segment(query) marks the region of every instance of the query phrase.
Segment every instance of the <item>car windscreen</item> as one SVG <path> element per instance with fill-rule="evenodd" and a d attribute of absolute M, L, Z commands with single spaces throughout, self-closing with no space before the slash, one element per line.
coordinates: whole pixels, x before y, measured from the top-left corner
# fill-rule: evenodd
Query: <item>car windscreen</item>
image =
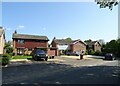
<path fill-rule="evenodd" d="M 36 50 L 36 53 L 39 54 L 44 54 L 46 53 L 42 50 Z"/>

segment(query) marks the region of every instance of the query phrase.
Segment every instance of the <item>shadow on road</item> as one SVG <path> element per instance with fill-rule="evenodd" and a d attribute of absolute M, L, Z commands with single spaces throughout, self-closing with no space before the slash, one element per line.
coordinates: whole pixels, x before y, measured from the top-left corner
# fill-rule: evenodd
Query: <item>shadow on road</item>
<path fill-rule="evenodd" d="M 39 84 L 118 84 L 118 79 L 120 74 L 118 73 L 120 72 L 118 66 L 104 66 L 106 65 L 100 66 L 91 66 L 74 67 L 70 65 L 54 63 L 54 62 L 52 63 L 39 63 L 24 65 L 16 66 L 5 68 L 4 67 L 2 71 L 3 75 L 2 74 L 3 81 L 3 86 L 7 84 L 13 84 L 13 85 L 14 86 L 14 84 L 29 84 L 33 84 L 33 86 L 37 86 Z"/>

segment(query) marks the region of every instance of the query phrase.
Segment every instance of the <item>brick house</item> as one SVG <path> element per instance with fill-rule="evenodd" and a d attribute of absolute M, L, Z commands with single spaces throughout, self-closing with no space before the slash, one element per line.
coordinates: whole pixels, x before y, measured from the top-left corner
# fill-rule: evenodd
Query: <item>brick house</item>
<path fill-rule="evenodd" d="M 72 41 L 70 41 L 63 39 L 58 39 L 54 38 L 51 43 L 51 46 L 54 47 L 58 48 L 58 55 L 63 54 L 64 51 L 66 50 L 70 50 L 70 46 L 69 46 L 71 42 Z"/>
<path fill-rule="evenodd" d="M 77 40 L 75 40 L 71 42 L 70 47 L 71 52 L 75 52 L 86 51 L 86 48 L 87 44 L 79 39 Z"/>
<path fill-rule="evenodd" d="M 57 47 L 58 49 L 58 55 L 62 54 L 65 52 L 63 51 L 73 52 L 77 52 L 82 50 L 86 51 L 86 46 L 87 44 L 80 40 L 76 40 L 72 41 L 74 40 L 69 41 L 71 40 L 59 39 L 53 39 L 53 41 L 51 43 L 52 47 Z"/>
<path fill-rule="evenodd" d="M 4 50 L 5 42 L 5 32 L 3 28 L 4 27 L 0 27 L 0 55 L 4 54 Z"/>
<path fill-rule="evenodd" d="M 92 41 L 86 42 L 87 44 L 87 49 L 90 50 L 91 49 L 96 52 L 96 51 L 100 51 L 101 53 L 101 48 L 102 46 L 100 42 L 98 41 L 94 41 L 90 40 Z"/>
<path fill-rule="evenodd" d="M 33 35 L 21 34 L 17 34 L 16 30 L 14 34 L 13 32 L 12 40 L 13 38 L 13 52 L 15 55 L 20 54 L 26 54 L 30 55 L 33 49 L 34 51 L 34 48 L 39 48 L 43 50 L 47 53 L 49 52 L 47 52 L 48 50 L 48 44 L 49 38 L 48 40 L 47 36 L 43 36 Z"/>

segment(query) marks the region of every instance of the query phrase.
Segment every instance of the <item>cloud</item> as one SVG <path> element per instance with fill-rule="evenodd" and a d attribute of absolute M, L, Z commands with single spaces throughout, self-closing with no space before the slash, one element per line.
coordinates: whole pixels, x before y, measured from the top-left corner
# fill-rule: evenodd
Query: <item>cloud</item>
<path fill-rule="evenodd" d="M 22 29 L 26 26 L 20 25 L 19 26 L 18 25 L 16 29 L 19 30 L 17 29 Z"/>
<path fill-rule="evenodd" d="M 22 25 L 17 26 L 20 28 L 24 28 L 24 26 Z"/>
<path fill-rule="evenodd" d="M 3 29 L 7 31 L 11 31 L 12 29 L 13 28 L 4 27 L 3 25 Z"/>
<path fill-rule="evenodd" d="M 46 30 L 46 28 L 44 27 L 41 29 Z"/>
<path fill-rule="evenodd" d="M 9 28 L 4 28 L 8 31 L 11 31 L 13 29 Z"/>

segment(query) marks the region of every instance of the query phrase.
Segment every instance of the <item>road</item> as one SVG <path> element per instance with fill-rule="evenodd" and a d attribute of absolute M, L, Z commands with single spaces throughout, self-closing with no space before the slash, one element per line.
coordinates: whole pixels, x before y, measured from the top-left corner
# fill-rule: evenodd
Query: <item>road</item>
<path fill-rule="evenodd" d="M 55 57 L 61 61 L 51 61 L 45 62 L 41 61 L 35 62 L 31 64 L 20 65 L 7 67 L 2 69 L 2 80 L 3 84 L 35 84 L 33 85 L 42 84 L 118 84 L 119 77 L 118 74 L 119 73 L 118 62 L 117 60 L 113 61 L 105 61 L 101 59 L 88 59 L 80 60 L 68 58 L 60 57 Z"/>

